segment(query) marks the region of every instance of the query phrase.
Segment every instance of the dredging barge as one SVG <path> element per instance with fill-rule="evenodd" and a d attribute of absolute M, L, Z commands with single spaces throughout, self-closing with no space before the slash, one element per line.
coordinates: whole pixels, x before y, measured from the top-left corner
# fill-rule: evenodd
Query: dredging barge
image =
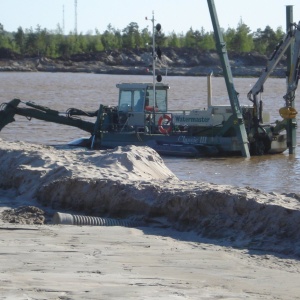
<path fill-rule="evenodd" d="M 78 109 L 71 108 L 63 115 L 58 111 L 30 102 L 26 102 L 16 99 L 2 105 L 0 113 L 0 130 L 8 124 L 14 121 L 14 115 L 19 115 L 76 127 L 90 133 L 90 137 L 73 141 L 68 145 L 87 147 L 93 149 L 111 148 L 128 145 L 149 146 L 162 155 L 188 156 L 219 156 L 240 155 L 244 156 L 283 153 L 292 143 L 292 149 L 295 143 L 289 139 L 288 131 L 294 132 L 296 128 L 296 111 L 294 107 L 295 92 L 297 88 L 299 79 L 300 37 L 300 23 L 291 25 L 281 44 L 277 47 L 257 82 L 248 93 L 248 97 L 252 104 L 248 106 L 240 106 L 237 93 L 234 88 L 232 76 L 226 49 L 220 29 L 213 0 L 207 0 L 213 24 L 217 48 L 221 61 L 228 94 L 230 101 L 230 105 L 212 105 L 208 103 L 207 109 L 200 109 L 173 111 L 168 110 L 168 95 L 169 85 L 161 82 L 161 76 L 155 76 L 155 62 L 158 58 L 157 52 L 153 50 L 153 83 L 128 83 L 116 84 L 119 91 L 118 106 L 105 106 L 101 104 L 98 110 L 93 112 L 88 112 Z M 280 109 L 280 114 L 283 119 L 273 124 L 269 124 L 269 115 L 262 110 L 262 102 L 257 98 L 263 90 L 263 85 L 287 50 L 293 45 L 293 54 L 290 63 L 287 91 L 285 96 L 286 106 Z M 153 25 L 153 49 L 155 49 L 154 30 L 160 30 L 160 24 L 154 25 L 154 15 L 151 20 Z M 96 117 L 95 123 L 80 119 L 77 116 Z M 18 107 L 22 103 L 26 107 Z"/>

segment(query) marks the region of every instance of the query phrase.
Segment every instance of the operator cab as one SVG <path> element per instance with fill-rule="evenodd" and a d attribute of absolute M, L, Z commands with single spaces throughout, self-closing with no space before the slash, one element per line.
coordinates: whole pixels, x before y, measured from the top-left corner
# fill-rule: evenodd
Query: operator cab
<path fill-rule="evenodd" d="M 140 128 L 145 126 L 146 116 L 150 113 L 160 113 L 167 112 L 168 106 L 168 93 L 169 85 L 160 83 L 155 84 L 155 98 L 154 93 L 153 84 L 149 83 L 123 83 L 121 84 L 117 84 L 117 88 L 119 88 L 119 92 L 118 115 L 119 119 L 124 125 L 132 127 L 140 127 Z"/>
<path fill-rule="evenodd" d="M 116 84 L 119 89 L 119 99 L 118 108 L 119 112 L 142 112 L 147 109 L 150 110 L 150 107 L 155 108 L 159 111 L 163 112 L 167 111 L 167 92 L 170 86 L 166 84 L 157 83 L 155 86 L 155 102 L 154 104 L 153 89 L 153 84 L 147 83 L 124 83 L 120 84 Z"/>

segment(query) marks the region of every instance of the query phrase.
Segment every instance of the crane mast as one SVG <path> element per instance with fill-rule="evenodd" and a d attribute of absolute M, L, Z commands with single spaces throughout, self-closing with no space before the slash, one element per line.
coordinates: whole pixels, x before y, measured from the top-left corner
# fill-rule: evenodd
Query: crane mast
<path fill-rule="evenodd" d="M 233 79 L 228 56 L 225 43 L 220 28 L 215 6 L 214 0 L 208 0 L 208 5 L 211 17 L 215 35 L 216 41 L 216 45 L 217 49 L 222 65 L 225 80 L 227 89 L 233 114 L 232 122 L 239 140 L 241 150 L 243 157 L 250 157 L 248 141 L 247 135 L 244 122 L 242 115 L 238 97 L 238 94 L 234 88 Z"/>
<path fill-rule="evenodd" d="M 287 120 L 287 124 L 286 128 L 287 134 L 287 145 L 289 150 L 289 154 L 295 154 L 296 150 L 297 140 L 297 133 L 296 131 L 297 127 L 297 123 L 296 118 L 292 118 Z M 287 74 L 291 74 L 287 78 L 287 95 L 288 95 L 291 87 L 290 83 L 292 82 L 295 77 L 295 72 L 296 68 L 294 68 L 295 64 L 295 60 L 296 56 L 294 54 L 295 50 L 294 47 L 290 47 L 287 52 Z M 293 6 L 289 4 L 286 8 L 286 27 L 288 31 L 293 23 Z M 295 92 L 292 92 L 289 98 L 293 98 L 293 101 L 290 101 L 290 99 L 286 99 L 286 105 L 290 105 L 293 110 L 295 107 L 295 102 L 294 100 L 295 96 Z M 298 79 L 296 79 L 296 85 L 297 87 L 299 76 L 299 72 L 298 75 Z M 298 54 L 298 69 L 299 71 L 299 54 Z M 299 46 L 299 41 L 296 39 L 296 44 L 297 42 Z M 298 47 L 298 53 L 300 52 Z"/>

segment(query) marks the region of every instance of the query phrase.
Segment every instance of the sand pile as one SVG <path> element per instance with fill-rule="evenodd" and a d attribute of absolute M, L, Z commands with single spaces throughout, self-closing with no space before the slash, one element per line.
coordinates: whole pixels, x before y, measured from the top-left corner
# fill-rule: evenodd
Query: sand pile
<path fill-rule="evenodd" d="M 33 206 L 20 206 L 20 207 L 13 209 L 8 209 L 3 211 L 2 213 L 2 217 L 3 221 L 10 223 L 24 224 L 28 224 L 32 225 L 35 224 L 40 225 L 44 224 L 45 220 L 45 212 L 41 209 L 37 207 Z"/>
<path fill-rule="evenodd" d="M 192 230 L 206 237 L 223 239 L 233 246 L 272 251 L 300 256 L 300 202 L 294 197 L 272 193 L 268 194 L 252 188 L 237 188 L 200 182 L 187 182 L 178 180 L 174 174 L 165 166 L 160 156 L 153 149 L 146 147 L 120 147 L 107 151 L 94 151 L 79 149 L 72 149 L 62 150 L 47 146 L 35 145 L 24 143 L 12 143 L 1 140 L 0 153 L 0 189 L 14 193 L 14 199 L 38 201 L 44 210 L 51 209 L 59 209 L 74 210 L 94 216 L 125 217 L 137 217 L 147 222 L 165 219 L 174 227 L 181 230 Z"/>

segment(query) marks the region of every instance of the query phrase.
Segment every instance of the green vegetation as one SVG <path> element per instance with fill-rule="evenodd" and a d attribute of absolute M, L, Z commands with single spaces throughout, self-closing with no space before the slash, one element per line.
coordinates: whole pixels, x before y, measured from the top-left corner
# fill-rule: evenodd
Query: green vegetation
<path fill-rule="evenodd" d="M 97 29 L 94 33 L 80 34 L 70 33 L 66 36 L 60 27 L 55 30 L 50 31 L 37 25 L 35 31 L 32 28 L 24 30 L 20 26 L 16 32 L 10 33 L 6 32 L 2 24 L 0 24 L 0 58 L 6 57 L 8 53 L 13 53 L 20 57 L 30 57 L 43 56 L 55 58 L 60 57 L 67 58 L 74 54 L 95 52 L 108 50 L 121 49 L 146 49 L 152 42 L 152 33 L 146 28 L 141 30 L 136 22 L 131 22 L 127 27 L 122 30 L 116 30 L 110 23 L 105 31 L 101 34 Z M 268 26 L 263 30 L 259 29 L 255 32 L 251 32 L 250 28 L 241 21 L 236 28 L 229 28 L 223 31 L 228 51 L 243 53 L 256 52 L 269 55 L 273 51 L 284 35 L 283 31 L 280 27 L 275 31 Z M 214 36 L 213 32 L 206 32 L 203 27 L 199 30 L 194 30 L 190 28 L 189 32 L 178 34 L 174 32 L 168 35 L 161 33 L 156 37 L 156 42 L 161 48 L 166 47 L 181 48 L 186 47 L 206 51 L 215 50 Z"/>

